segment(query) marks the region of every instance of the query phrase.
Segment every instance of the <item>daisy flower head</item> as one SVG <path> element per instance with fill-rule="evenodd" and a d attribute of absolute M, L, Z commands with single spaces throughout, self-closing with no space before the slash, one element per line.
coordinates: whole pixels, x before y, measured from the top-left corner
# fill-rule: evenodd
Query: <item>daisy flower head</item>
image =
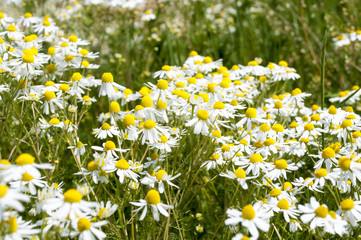
<path fill-rule="evenodd" d="M 8 175 L 9 179 L 5 179 L 5 181 L 15 180 L 19 180 L 22 179 L 24 173 L 26 172 L 32 176 L 41 176 L 41 172 L 37 169 L 53 169 L 52 165 L 48 163 L 44 163 L 40 164 L 35 163 L 35 158 L 31 155 L 27 153 L 24 153 L 20 155 L 15 159 L 15 165 L 11 165 L 11 167 L 3 171 L 11 171 L 13 175 L 9 176 Z"/>
<path fill-rule="evenodd" d="M 220 176 L 225 177 L 231 179 L 235 179 L 243 189 L 248 189 L 248 186 L 246 182 L 247 180 L 255 178 L 256 177 L 247 177 L 246 173 L 245 172 L 242 168 L 238 168 L 234 171 L 231 171 L 227 170 L 226 173 L 220 173 Z"/>
<path fill-rule="evenodd" d="M 160 196 L 158 191 L 154 189 L 151 189 L 146 195 L 145 199 L 142 199 L 138 202 L 129 202 L 133 205 L 139 207 L 138 209 L 134 210 L 133 211 L 133 212 L 137 212 L 143 209 L 142 213 L 139 220 L 143 220 L 145 217 L 147 212 L 148 206 L 151 207 L 154 220 L 159 221 L 159 212 L 166 217 L 169 217 L 169 213 L 166 210 L 175 208 L 171 205 L 167 205 L 162 203 L 161 202 Z"/>
<path fill-rule="evenodd" d="M 243 207 L 241 211 L 234 209 L 228 209 L 226 213 L 227 213 L 228 219 L 224 220 L 226 225 L 236 225 L 241 222 L 243 226 L 247 228 L 250 233 L 252 234 L 252 238 L 258 239 L 259 235 L 259 230 L 264 232 L 268 232 L 270 225 L 269 220 L 272 215 L 263 208 L 261 202 L 257 202 L 253 205 L 250 204 Z"/>
<path fill-rule="evenodd" d="M 182 174 L 180 173 L 176 174 L 175 176 L 169 175 L 168 174 L 165 170 L 161 169 L 159 169 L 154 176 L 149 175 L 149 174 L 141 180 L 141 183 L 147 185 L 154 186 L 154 183 L 158 183 L 158 187 L 159 193 L 163 193 L 164 191 L 164 182 L 168 183 L 167 184 L 176 188 L 180 188 L 179 187 L 171 182 L 173 180 L 177 178 Z"/>
<path fill-rule="evenodd" d="M 341 202 L 340 205 L 340 209 L 336 212 L 341 215 L 343 219 L 347 221 L 354 227 L 358 226 L 358 222 L 360 222 L 361 220 L 361 201 L 354 201 L 354 200 L 350 198 L 351 199 L 346 199 Z"/>
<path fill-rule="evenodd" d="M 274 180 L 280 177 L 281 176 L 285 179 L 287 179 L 287 172 L 296 171 L 298 168 L 295 164 L 291 162 L 284 159 L 279 159 L 273 162 L 275 163 L 272 165 L 270 165 L 269 171 L 266 177 L 271 178 L 269 179 Z"/>
<path fill-rule="evenodd" d="M 4 236 L 3 234 L 4 240 L 12 240 L 29 239 L 33 237 L 37 234 L 41 232 L 41 229 L 35 229 L 36 225 L 35 224 L 31 224 L 31 221 L 24 221 L 21 216 L 20 218 L 14 214 L 14 216 L 11 212 L 3 221 L 2 224 L 4 224 L 5 229 Z"/>
<path fill-rule="evenodd" d="M 114 79 L 112 74 L 108 72 L 104 73 L 103 72 L 102 79 L 101 77 L 102 83 L 99 92 L 99 96 L 109 96 L 107 97 L 112 98 L 116 97 L 116 90 L 114 89 L 121 90 L 125 90 L 125 87 L 122 86 L 114 82 Z"/>
<path fill-rule="evenodd" d="M 125 179 L 125 178 L 129 178 L 136 182 L 138 182 L 137 178 L 140 176 L 135 172 L 135 170 L 133 164 L 131 165 L 128 161 L 124 159 L 119 159 L 121 160 L 116 161 L 114 165 L 115 166 L 107 167 L 106 168 L 107 173 L 116 171 L 116 173 L 119 177 L 120 184 L 121 183 L 123 183 Z"/>
<path fill-rule="evenodd" d="M 63 105 L 59 99 L 57 97 L 54 91 L 45 91 L 43 95 L 44 101 L 43 105 L 40 107 L 43 108 L 43 113 L 47 115 L 49 115 L 49 113 L 55 113 L 56 106 L 57 107 L 63 110 Z"/>
<path fill-rule="evenodd" d="M 97 207 L 97 217 L 101 218 L 99 219 L 104 219 L 109 217 L 114 214 L 118 207 L 118 205 L 117 204 L 113 204 L 109 201 L 108 200 L 105 204 L 102 200 L 99 205 Z"/>
<path fill-rule="evenodd" d="M 95 137 L 101 139 L 105 139 L 108 137 L 119 136 L 120 132 L 117 127 L 111 125 L 107 123 L 103 123 L 101 127 L 96 129 L 93 129 L 93 134 L 95 134 Z"/>
<path fill-rule="evenodd" d="M 118 158 L 118 156 L 117 152 L 123 153 L 123 152 L 129 151 L 126 149 L 117 148 L 115 143 L 113 141 L 109 140 L 104 143 L 103 143 L 102 147 L 98 146 L 92 146 L 91 148 L 97 151 L 105 152 L 108 159 L 111 158 Z"/>
<path fill-rule="evenodd" d="M 43 209 L 49 216 L 59 219 L 63 219 L 67 218 L 71 219 L 75 219 L 79 216 L 87 215 L 92 213 L 97 204 L 93 202 L 90 202 L 82 200 L 83 195 L 75 189 L 70 189 L 65 191 L 63 195 L 60 195 L 56 197 L 48 199 L 44 202 Z"/>
<path fill-rule="evenodd" d="M 259 118 L 257 118 L 257 110 L 254 108 L 248 108 L 246 111 L 245 116 L 239 122 L 238 121 L 236 125 L 239 129 L 239 127 L 245 128 L 247 131 L 251 131 L 252 130 L 252 126 L 255 122 L 256 123 L 260 122 Z"/>
<path fill-rule="evenodd" d="M 199 167 L 205 167 L 208 172 L 211 169 L 216 169 L 217 167 L 222 165 L 226 163 L 222 156 L 216 153 L 214 153 L 208 158 L 210 159 L 206 161 Z"/>
<path fill-rule="evenodd" d="M 21 180 L 11 182 L 10 184 L 11 188 L 15 188 L 18 189 L 23 192 L 30 192 L 31 195 L 36 195 L 37 192 L 35 187 L 42 188 L 46 185 L 46 181 L 42 180 L 46 177 L 42 177 L 39 175 L 32 176 L 26 172 L 23 175 Z"/>
<path fill-rule="evenodd" d="M 85 146 L 88 144 L 83 144 L 79 139 L 79 138 L 75 139 L 74 140 L 74 144 L 73 146 L 69 146 L 68 149 L 75 149 L 74 152 L 74 154 L 79 156 L 85 154 L 86 150 L 85 151 Z"/>
<path fill-rule="evenodd" d="M 77 236 L 79 240 L 86 240 L 90 239 L 94 240 L 97 239 L 101 240 L 106 238 L 106 234 L 100 230 L 97 228 L 99 228 L 104 225 L 108 222 L 105 220 L 97 222 L 90 221 L 87 217 L 82 217 L 72 221 L 72 229 L 74 229 L 75 230 L 70 232 L 66 231 L 63 231 L 62 236 L 65 237 L 69 236 L 69 235 L 73 238 Z"/>
<path fill-rule="evenodd" d="M 166 134 L 165 130 L 159 125 L 154 121 L 150 119 L 149 119 L 144 122 L 144 123 L 141 130 L 140 131 L 142 143 L 143 144 L 146 142 L 150 143 L 148 144 L 153 144 L 158 142 L 161 141 L 161 136 L 165 134 Z"/>
<path fill-rule="evenodd" d="M 317 227 L 324 227 L 327 222 L 327 218 L 329 211 L 327 206 L 325 205 L 320 205 L 320 203 L 313 197 L 311 197 L 310 202 L 305 205 L 299 205 L 298 208 L 303 214 L 301 217 L 302 223 L 306 224 L 310 223 L 310 227 L 311 229 L 315 229 Z"/>
<path fill-rule="evenodd" d="M 158 77 L 162 79 L 166 77 L 170 79 L 176 79 L 179 73 L 180 73 L 179 69 L 175 66 L 164 65 L 161 70 L 158 71 L 154 73 L 154 78 L 156 78 Z"/>
<path fill-rule="evenodd" d="M 21 202 L 28 202 L 30 201 L 30 197 L 24 194 L 20 194 L 19 189 L 12 189 L 10 188 L 6 185 L 0 185 L 0 220 L 2 220 L 4 216 L 5 210 L 10 209 L 14 209 L 20 212 L 24 211 L 25 208 Z"/>
<path fill-rule="evenodd" d="M 209 134 L 209 127 L 213 125 L 210 119 L 210 116 L 207 110 L 203 109 L 199 109 L 197 112 L 195 117 L 187 122 L 185 126 L 192 127 L 194 126 L 194 134 L 198 134 L 207 135 Z"/>

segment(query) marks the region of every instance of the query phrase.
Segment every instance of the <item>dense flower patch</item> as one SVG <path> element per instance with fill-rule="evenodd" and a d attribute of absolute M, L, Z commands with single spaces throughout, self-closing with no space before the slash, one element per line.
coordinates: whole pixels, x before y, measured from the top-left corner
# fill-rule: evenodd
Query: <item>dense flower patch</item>
<path fill-rule="evenodd" d="M 255 59 L 244 65 L 223 66 L 222 61 L 199 55 L 196 51 L 192 51 L 182 66 L 165 65 L 153 74 L 156 84 L 149 82 L 137 92 L 118 84 L 111 72 L 99 73 L 94 62 L 98 54 L 87 50 L 89 42 L 74 35 L 67 36 L 59 30 L 50 16 L 40 18 L 27 14 L 15 20 L 4 14 L 1 21 L 0 55 L 1 135 L 10 139 L 13 146 L 2 146 L 0 166 L 0 237 L 6 239 L 38 238 L 43 239 L 67 238 L 92 239 L 103 239 L 110 236 L 122 237 L 147 236 L 148 232 L 141 230 L 143 220 L 155 228 L 160 226 L 165 238 L 170 232 L 186 238 L 184 222 L 190 208 L 201 208 L 201 200 L 197 198 L 203 188 L 210 188 L 216 196 L 217 190 L 227 184 L 230 198 L 219 202 L 224 217 L 219 219 L 222 229 L 235 239 L 270 238 L 273 233 L 301 234 L 349 236 L 356 234 L 361 218 L 361 204 L 358 184 L 361 179 L 361 167 L 359 151 L 361 147 L 361 128 L 360 117 L 351 107 L 307 105 L 303 101 L 312 94 L 302 92 L 299 88 L 286 92 L 284 83 L 301 78 L 286 61 L 262 65 L 262 59 Z M 192 226 L 192 230 L 201 233 L 208 228 L 207 223 Z M 346 102 L 359 100 L 348 98 L 348 92 L 333 101 Z M 201 219 L 202 215 L 196 214 L 196 218 Z M 278 93 L 269 97 L 270 92 Z"/>

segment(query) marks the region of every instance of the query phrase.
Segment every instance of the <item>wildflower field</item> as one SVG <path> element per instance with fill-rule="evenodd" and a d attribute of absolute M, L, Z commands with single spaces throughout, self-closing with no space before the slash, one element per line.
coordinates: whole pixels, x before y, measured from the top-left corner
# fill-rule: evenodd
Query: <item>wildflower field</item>
<path fill-rule="evenodd" d="M 315 1 L 311 0 L 177 0 L 0 0 L 0 240 L 33 239 L 37 240 L 72 239 L 86 240 L 107 239 L 235 239 L 359 239 L 361 235 L 361 92 L 359 87 L 361 76 L 361 6 L 358 0 Z"/>

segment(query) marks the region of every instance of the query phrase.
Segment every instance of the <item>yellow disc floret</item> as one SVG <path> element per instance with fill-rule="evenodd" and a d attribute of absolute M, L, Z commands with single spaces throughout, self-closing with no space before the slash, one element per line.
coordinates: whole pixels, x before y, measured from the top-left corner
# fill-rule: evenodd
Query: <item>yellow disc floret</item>
<path fill-rule="evenodd" d="M 70 203 L 79 203 L 82 199 L 83 196 L 75 189 L 71 189 L 67 190 L 64 194 L 64 201 Z"/>
<path fill-rule="evenodd" d="M 148 204 L 156 205 L 160 203 L 160 196 L 157 190 L 152 189 L 152 190 L 149 191 L 146 196 L 145 199 Z"/>

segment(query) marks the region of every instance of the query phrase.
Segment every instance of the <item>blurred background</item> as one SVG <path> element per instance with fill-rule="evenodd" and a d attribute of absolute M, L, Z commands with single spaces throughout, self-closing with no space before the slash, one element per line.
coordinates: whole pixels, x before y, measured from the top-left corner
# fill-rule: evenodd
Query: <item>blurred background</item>
<path fill-rule="evenodd" d="M 58 0 L 47 1 L 41 0 L 26 1 L 16 0 L 7 0 L 2 2 L 6 12 L 12 11 L 16 15 L 21 15 L 27 12 L 40 16 L 47 14 L 57 19 L 58 26 L 63 29 L 65 35 L 74 34 L 83 39 L 91 40 L 90 50 L 100 52 L 100 59 L 96 63 L 101 65 L 99 73 L 107 71 L 114 73 L 118 82 L 138 91 L 144 82 L 153 81 L 152 74 L 164 65 L 182 65 L 191 50 L 197 51 L 200 55 L 209 56 L 215 59 L 223 58 L 223 64 L 229 68 L 234 64 L 246 65 L 248 61 L 262 57 L 264 66 L 269 62 L 287 61 L 301 76 L 300 80 L 288 83 L 287 90 L 298 87 L 305 91 L 317 93 L 320 89 L 321 55 L 322 41 L 327 30 L 326 98 L 337 96 L 339 91 L 349 89 L 360 81 L 360 43 L 356 41 L 341 47 L 336 47 L 334 39 L 341 39 L 342 34 L 356 32 L 360 26 L 360 15 L 361 6 L 357 0 L 281 0 L 184 0 L 180 1 L 150 0 L 103 0 L 68 1 Z M 314 98 L 319 97 L 315 93 Z"/>

